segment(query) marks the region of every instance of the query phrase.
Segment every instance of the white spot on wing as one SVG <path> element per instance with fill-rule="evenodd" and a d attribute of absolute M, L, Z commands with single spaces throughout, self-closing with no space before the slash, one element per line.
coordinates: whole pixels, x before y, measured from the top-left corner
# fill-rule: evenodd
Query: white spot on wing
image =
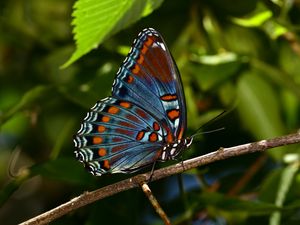
<path fill-rule="evenodd" d="M 170 152 L 170 155 L 174 155 L 175 151 L 176 153 L 176 148 L 172 148 Z"/>
<path fill-rule="evenodd" d="M 177 118 L 174 122 L 174 126 L 177 127 L 179 126 L 179 118 Z"/>
<path fill-rule="evenodd" d="M 160 47 L 165 51 L 166 51 L 166 48 L 164 44 L 163 43 L 159 43 Z"/>
<path fill-rule="evenodd" d="M 161 157 L 162 160 L 165 160 L 166 154 L 165 150 L 164 152 L 163 150 Z"/>

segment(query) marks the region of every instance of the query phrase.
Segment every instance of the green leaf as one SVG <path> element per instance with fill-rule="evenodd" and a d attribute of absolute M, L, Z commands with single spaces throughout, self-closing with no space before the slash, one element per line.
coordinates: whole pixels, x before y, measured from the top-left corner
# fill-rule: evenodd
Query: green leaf
<path fill-rule="evenodd" d="M 32 166 L 30 170 L 30 171 L 32 175 L 40 175 L 51 179 L 69 183 L 78 184 L 91 183 L 94 178 L 94 177 L 89 174 L 78 161 L 73 158 L 65 158 L 61 157 L 54 160 L 50 160 L 42 164 Z"/>
<path fill-rule="evenodd" d="M 18 176 L 13 179 L 5 185 L 2 189 L 0 193 L 0 207 L 10 198 L 12 194 L 16 192 L 24 182 L 28 181 L 32 177 L 41 175 L 45 178 L 49 178 L 53 180 L 57 180 L 68 183 L 73 184 L 83 184 L 87 183 L 91 184 L 95 180 L 93 176 L 83 169 L 83 165 L 73 158 L 64 158 L 62 157 L 57 159 L 48 161 L 42 164 L 37 164 L 27 169 L 23 169 Z"/>
<path fill-rule="evenodd" d="M 281 135 L 284 131 L 284 127 L 280 118 L 280 106 L 278 101 L 278 97 L 275 92 L 272 88 L 270 84 L 268 83 L 257 74 L 253 71 L 250 71 L 241 77 L 238 83 L 238 88 L 237 92 L 238 96 L 238 109 L 242 118 L 244 125 L 257 139 L 261 139 L 273 137 Z"/>
<path fill-rule="evenodd" d="M 10 198 L 15 191 L 17 191 L 22 184 L 31 177 L 30 173 L 26 172 L 20 173 L 22 174 L 9 182 L 3 187 L 2 188 L 0 194 L 0 207 L 2 207 L 6 201 Z"/>
<path fill-rule="evenodd" d="M 207 91 L 215 87 L 226 80 L 235 75 L 240 68 L 242 64 L 241 60 L 235 55 L 230 53 L 221 54 L 212 56 L 202 56 L 197 59 L 198 63 L 191 64 L 189 71 L 194 74 L 199 86 L 202 90 Z"/>
<path fill-rule="evenodd" d="M 50 97 L 50 94 L 51 96 L 53 90 L 52 88 L 47 86 L 40 85 L 33 88 L 25 93 L 20 101 L 8 111 L 4 113 L 4 114 L 0 116 L 0 124 L 2 125 L 13 116 L 13 115 L 21 110 L 28 108 L 34 104 L 41 101 L 45 101 L 47 96 Z"/>
<path fill-rule="evenodd" d="M 286 167 L 283 171 L 281 175 L 280 184 L 279 189 L 278 189 L 276 198 L 275 205 L 279 207 L 282 207 L 285 200 L 288 192 L 291 187 L 292 182 L 299 168 L 298 167 L 297 162 Z M 277 225 L 281 224 L 280 222 L 281 216 L 281 212 L 277 211 L 272 214 L 270 218 L 270 225 Z"/>
<path fill-rule="evenodd" d="M 75 10 L 73 14 L 74 18 L 72 22 L 74 26 L 73 32 L 76 43 L 76 50 L 71 57 L 62 67 L 66 67 L 94 48 L 95 48 L 106 38 L 110 35 L 115 33 L 141 18 L 151 13 L 155 9 L 160 6 L 163 0 L 149 0 L 145 1 L 135 0 L 104 0 L 100 1 L 96 0 L 78 0 L 74 6 Z"/>
<path fill-rule="evenodd" d="M 237 24 L 246 27 L 257 27 L 261 25 L 272 17 L 272 12 L 270 11 L 262 11 L 264 12 L 260 12 L 249 18 L 243 19 L 239 18 L 235 18 L 231 19 Z"/>

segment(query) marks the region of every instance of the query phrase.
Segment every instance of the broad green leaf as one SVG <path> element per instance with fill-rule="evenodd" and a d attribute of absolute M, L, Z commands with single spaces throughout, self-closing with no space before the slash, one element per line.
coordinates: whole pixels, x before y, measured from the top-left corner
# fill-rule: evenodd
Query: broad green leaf
<path fill-rule="evenodd" d="M 238 103 L 237 107 L 244 126 L 257 140 L 265 139 L 282 135 L 287 132 L 285 126 L 281 117 L 281 105 L 279 99 L 280 95 L 275 90 L 267 80 L 262 78 L 262 74 L 257 71 L 250 71 L 241 77 L 238 83 L 238 87 L 237 91 L 238 97 Z M 273 150 L 271 149 L 267 152 L 275 159 L 281 161 L 283 156 L 286 154 L 287 150 L 292 148 L 287 147 L 279 147 Z"/>
<path fill-rule="evenodd" d="M 294 74 L 295 78 L 291 75 L 275 67 L 260 60 L 255 59 L 253 58 L 250 62 L 252 67 L 256 70 L 263 73 L 266 77 L 270 78 L 273 82 L 275 82 L 281 87 L 287 88 L 289 91 L 299 98 L 300 98 L 300 85 L 294 81 L 298 79 L 298 77 L 299 77 L 297 72 L 295 71 L 291 72 L 291 74 Z M 297 56 L 295 54 L 295 60 L 297 60 Z M 288 66 L 291 64 L 287 65 Z"/>
<path fill-rule="evenodd" d="M 228 59 L 228 58 L 225 59 L 220 56 L 221 57 L 215 56 L 213 57 L 201 57 L 201 61 L 199 62 L 202 64 L 191 64 L 190 69 L 189 69 L 192 74 L 195 74 L 195 78 L 196 78 L 199 86 L 202 90 L 207 91 L 218 85 L 231 77 L 236 74 L 241 65 L 241 63 L 239 59 L 233 58 Z"/>
<path fill-rule="evenodd" d="M 243 75 L 240 79 L 238 83 L 238 87 L 237 91 L 238 97 L 238 109 L 243 122 L 245 127 L 259 140 L 260 139 L 268 138 L 278 136 L 284 133 L 284 127 L 280 118 L 280 106 L 278 101 L 278 97 L 276 93 L 268 83 L 257 74 L 253 70 Z"/>
<path fill-rule="evenodd" d="M 76 44 L 76 49 L 71 57 L 62 67 L 66 67 L 94 48 L 98 47 L 101 42 L 110 35 L 115 33 L 141 18 L 151 13 L 155 9 L 159 7 L 163 0 L 146 0 L 148 1 L 132 0 L 78 0 L 74 6 L 74 14 L 73 12 L 74 19 L 72 23 L 74 27 L 73 31 Z"/>

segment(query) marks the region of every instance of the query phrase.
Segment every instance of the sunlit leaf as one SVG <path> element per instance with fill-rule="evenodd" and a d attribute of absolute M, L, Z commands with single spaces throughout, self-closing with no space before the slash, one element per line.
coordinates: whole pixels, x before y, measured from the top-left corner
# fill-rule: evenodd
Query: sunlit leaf
<path fill-rule="evenodd" d="M 240 111 L 240 115 L 246 128 L 251 131 L 252 134 L 256 136 L 257 139 L 261 139 L 273 137 L 280 135 L 284 133 L 284 127 L 280 118 L 280 107 L 279 103 L 276 98 L 276 92 L 272 88 L 269 83 L 262 79 L 259 75 L 252 72 L 248 72 L 250 73 L 245 74 L 240 78 L 237 91 L 238 91 L 238 110 Z"/>
<path fill-rule="evenodd" d="M 97 48 L 98 46 L 107 36 L 115 33 L 141 18 L 149 14 L 161 4 L 163 0 L 149 0 L 145 1 L 135 0 L 101 0 L 103 1 L 92 0 L 88 1 L 84 0 L 78 0 L 74 6 L 74 14 L 73 12 L 74 19 L 72 23 L 74 26 L 73 32 L 76 43 L 76 50 L 68 61 L 62 67 L 66 67 L 94 48 Z"/>
<path fill-rule="evenodd" d="M 243 19 L 239 18 L 232 18 L 233 22 L 242 26 L 249 27 L 256 27 L 261 25 L 265 22 L 272 17 L 272 12 L 270 11 L 262 11 L 264 12 L 260 12 L 253 16 L 252 17 Z"/>

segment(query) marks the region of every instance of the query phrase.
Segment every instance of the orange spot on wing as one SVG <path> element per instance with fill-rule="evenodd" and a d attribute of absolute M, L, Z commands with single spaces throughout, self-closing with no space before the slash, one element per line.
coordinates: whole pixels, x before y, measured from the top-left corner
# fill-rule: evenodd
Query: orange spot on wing
<path fill-rule="evenodd" d="M 122 121 L 118 124 L 122 126 L 122 127 L 126 127 L 135 128 L 135 126 L 130 123 Z"/>
<path fill-rule="evenodd" d="M 126 115 L 126 118 L 132 121 L 137 122 L 139 121 L 137 117 L 133 115 Z"/>
<path fill-rule="evenodd" d="M 157 156 L 155 157 L 156 159 L 160 158 L 162 153 L 162 149 L 161 149 L 157 151 L 155 155 Z"/>
<path fill-rule="evenodd" d="M 167 143 L 172 143 L 174 139 L 173 140 L 173 136 L 169 129 L 167 131 Z"/>
<path fill-rule="evenodd" d="M 120 106 L 124 107 L 125 108 L 130 108 L 131 106 L 132 105 L 128 102 L 120 102 Z"/>
<path fill-rule="evenodd" d="M 123 141 L 123 139 L 119 137 L 116 137 L 112 139 L 112 142 L 119 142 Z"/>
<path fill-rule="evenodd" d="M 103 126 L 101 125 L 99 125 L 97 130 L 98 130 L 99 133 L 103 132 L 107 129 Z"/>
<path fill-rule="evenodd" d="M 137 139 L 138 141 L 142 139 L 144 137 L 145 133 L 144 131 L 139 131 L 136 137 L 136 141 Z"/>
<path fill-rule="evenodd" d="M 132 70 L 133 75 L 134 74 L 138 74 L 140 70 L 140 67 L 136 64 Z"/>
<path fill-rule="evenodd" d="M 164 95 L 160 97 L 161 100 L 168 101 L 176 100 L 177 99 L 177 95 Z"/>
<path fill-rule="evenodd" d="M 109 161 L 108 160 L 104 160 L 103 162 L 103 166 L 105 169 L 109 169 L 110 167 Z"/>
<path fill-rule="evenodd" d="M 152 45 L 154 41 L 154 37 L 148 37 L 144 44 L 147 46 L 148 46 Z"/>
<path fill-rule="evenodd" d="M 118 113 L 119 112 L 119 108 L 115 107 L 116 106 L 111 106 L 108 110 L 109 113 L 114 114 Z"/>
<path fill-rule="evenodd" d="M 93 137 L 93 144 L 98 144 L 102 143 L 103 139 L 104 138 L 99 137 L 95 136 L 97 137 Z"/>
<path fill-rule="evenodd" d="M 126 77 L 126 82 L 128 83 L 132 83 L 134 80 L 133 76 L 129 75 Z"/>
<path fill-rule="evenodd" d="M 182 139 L 184 131 L 184 127 L 181 127 L 180 131 L 177 138 L 180 139 Z"/>
<path fill-rule="evenodd" d="M 118 146 L 113 147 L 111 151 L 114 153 L 115 152 L 117 152 L 123 149 L 123 146 L 120 145 Z"/>
<path fill-rule="evenodd" d="M 141 109 L 137 109 L 136 112 L 137 114 L 143 118 L 147 118 L 147 117 L 146 113 L 142 110 Z"/>
<path fill-rule="evenodd" d="M 156 122 L 153 123 L 153 128 L 155 131 L 159 131 L 160 129 L 160 127 L 158 123 Z"/>
<path fill-rule="evenodd" d="M 147 37 L 149 38 L 145 41 L 143 46 L 141 50 L 141 53 L 145 55 L 148 50 L 148 47 L 152 45 L 154 41 L 153 37 L 151 38 L 152 37 Z"/>
<path fill-rule="evenodd" d="M 108 153 L 107 152 L 105 148 L 100 148 L 98 151 L 98 155 L 100 156 L 104 156 Z"/>
<path fill-rule="evenodd" d="M 158 135 L 156 133 L 152 132 L 149 137 L 149 141 L 152 142 L 156 142 L 158 139 Z"/>
<path fill-rule="evenodd" d="M 118 124 L 125 127 L 135 128 L 135 126 L 127 122 L 122 121 Z"/>
<path fill-rule="evenodd" d="M 144 57 L 141 53 L 137 61 L 137 63 L 142 64 L 144 60 Z"/>
<path fill-rule="evenodd" d="M 133 135 L 133 131 L 132 131 L 126 129 L 118 128 L 115 130 L 117 133 L 124 134 L 129 136 Z"/>
<path fill-rule="evenodd" d="M 110 117 L 106 116 L 103 116 L 102 118 L 102 122 L 109 122 L 110 121 Z"/>
<path fill-rule="evenodd" d="M 144 54 L 145 55 L 148 50 L 148 47 L 145 45 L 144 44 L 141 50 L 142 54 Z"/>
<path fill-rule="evenodd" d="M 170 120 L 174 120 L 178 118 L 180 114 L 179 110 L 175 109 L 169 111 L 168 110 L 167 115 Z"/>

